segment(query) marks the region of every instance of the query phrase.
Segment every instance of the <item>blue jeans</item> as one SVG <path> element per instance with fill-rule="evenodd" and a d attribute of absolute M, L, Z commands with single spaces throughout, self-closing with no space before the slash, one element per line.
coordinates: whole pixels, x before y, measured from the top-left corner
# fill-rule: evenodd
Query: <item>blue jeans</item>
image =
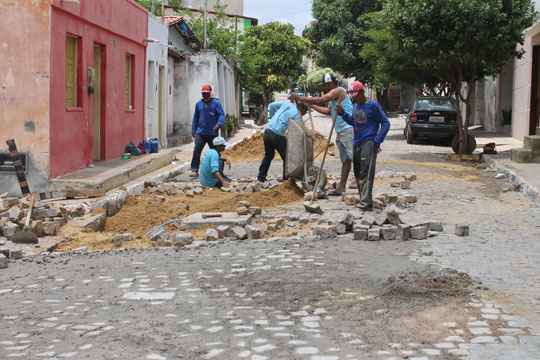
<path fill-rule="evenodd" d="M 232 182 L 232 179 L 228 178 L 224 173 L 225 160 L 221 159 L 219 159 L 219 171 L 220 175 L 224 178 L 224 180 L 228 182 Z M 216 186 L 216 187 L 221 188 L 222 186 L 221 182 L 218 182 Z"/>
<path fill-rule="evenodd" d="M 191 163 L 191 172 L 199 172 L 201 154 L 206 144 L 208 144 L 209 148 L 214 149 L 213 140 L 216 136 L 212 135 L 195 134 L 194 142 L 195 142 L 192 160 Z"/>

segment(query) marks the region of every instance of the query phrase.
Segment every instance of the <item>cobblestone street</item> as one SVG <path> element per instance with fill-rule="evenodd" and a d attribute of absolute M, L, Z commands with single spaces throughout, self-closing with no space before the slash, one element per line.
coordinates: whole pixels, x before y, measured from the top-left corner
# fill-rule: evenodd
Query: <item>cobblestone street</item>
<path fill-rule="evenodd" d="M 497 172 L 467 163 L 451 163 L 445 159 L 451 148 L 432 141 L 407 145 L 403 136 L 403 118 L 395 117 L 377 162 L 378 180 L 373 193 L 393 192 L 388 179 L 406 172 L 414 172 L 417 178 L 406 192 L 419 200 L 406 209 L 425 219 L 444 222 L 444 231 L 425 240 L 355 241 L 350 233 L 330 239 L 315 237 L 311 230 L 291 237 L 249 241 L 196 242 L 181 249 L 169 248 L 77 252 L 40 256 L 12 262 L 7 269 L 0 270 L 0 358 L 43 359 L 299 359 L 322 360 L 355 359 L 411 359 L 415 360 L 460 359 L 540 359 L 540 208 L 530 207 L 532 201 L 522 193 L 510 190 L 506 179 L 496 179 Z M 357 211 L 337 197 L 318 201 L 325 211 L 320 220 L 340 217 L 344 210 Z M 273 209 L 269 212 L 298 219 L 303 212 L 302 203 L 296 203 Z M 232 171 L 235 177 L 255 176 L 259 163 L 234 164 Z M 327 135 L 330 121 L 328 117 L 314 116 L 316 128 Z M 329 173 L 338 174 L 340 166 L 337 157 L 330 157 L 325 167 Z M 453 233 L 457 223 L 470 225 L 470 235 L 462 237 Z M 281 164 L 275 159 L 270 174 L 280 174 Z"/>

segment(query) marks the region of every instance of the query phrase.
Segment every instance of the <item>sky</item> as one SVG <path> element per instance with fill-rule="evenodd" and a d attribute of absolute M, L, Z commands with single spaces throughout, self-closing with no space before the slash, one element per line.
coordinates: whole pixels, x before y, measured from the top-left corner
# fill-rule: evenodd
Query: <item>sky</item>
<path fill-rule="evenodd" d="M 278 21 L 285 23 L 291 23 L 295 28 L 295 34 L 301 36 L 304 27 L 312 20 L 311 12 L 312 0 L 244 0 L 244 16 L 253 17 L 259 19 L 259 26 L 269 22 Z"/>

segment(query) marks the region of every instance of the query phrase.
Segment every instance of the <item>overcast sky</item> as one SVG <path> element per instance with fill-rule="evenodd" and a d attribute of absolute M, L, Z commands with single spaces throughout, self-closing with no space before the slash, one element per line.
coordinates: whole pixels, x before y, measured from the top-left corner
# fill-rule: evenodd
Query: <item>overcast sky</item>
<path fill-rule="evenodd" d="M 295 28 L 295 34 L 300 36 L 305 26 L 312 20 L 311 12 L 312 0 L 244 0 L 244 16 L 253 17 L 259 19 L 259 24 L 262 25 L 269 22 L 278 21 L 285 23 L 291 23 Z"/>

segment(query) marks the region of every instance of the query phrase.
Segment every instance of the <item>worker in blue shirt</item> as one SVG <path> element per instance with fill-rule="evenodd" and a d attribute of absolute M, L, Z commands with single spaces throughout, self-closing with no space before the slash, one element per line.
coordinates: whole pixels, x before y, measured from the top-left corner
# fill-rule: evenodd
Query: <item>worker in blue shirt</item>
<path fill-rule="evenodd" d="M 225 149 L 228 144 L 223 137 L 216 137 L 213 141 L 213 148 L 208 150 L 202 160 L 199 179 L 202 185 L 208 187 L 229 187 L 232 180 L 224 175 L 224 167 L 226 163 L 230 168 L 231 164 L 227 159 L 221 158 L 221 154 Z"/>
<path fill-rule="evenodd" d="M 302 121 L 302 117 L 308 110 L 307 105 L 301 101 L 296 104 L 288 102 L 279 102 L 270 104 L 271 112 L 273 115 L 266 127 L 263 138 L 265 149 L 265 155 L 259 168 L 258 179 L 261 182 L 265 182 L 270 165 L 275 155 L 276 149 L 283 160 L 283 180 L 287 179 L 285 174 L 287 139 L 285 135 L 288 128 L 288 120 L 291 119 Z"/>
<path fill-rule="evenodd" d="M 354 127 L 353 154 L 353 168 L 356 181 L 358 185 L 358 190 L 360 197 L 360 201 L 357 206 L 364 210 L 372 210 L 372 192 L 374 181 L 377 155 L 381 150 L 381 145 L 385 138 L 390 128 L 390 123 L 380 104 L 374 100 L 370 99 L 365 96 L 363 83 L 354 80 L 349 86 L 349 95 L 355 103 L 351 114 L 345 110 L 340 104 L 335 105 L 335 110 L 342 118 L 346 122 Z"/>
<path fill-rule="evenodd" d="M 213 149 L 213 140 L 218 134 L 218 130 L 225 124 L 225 114 L 222 106 L 220 102 L 217 98 L 213 98 L 211 93 L 212 89 L 210 85 L 204 85 L 201 90 L 202 94 L 202 99 L 196 103 L 192 124 L 192 135 L 195 140 L 194 150 L 191 165 L 191 170 L 190 177 L 197 177 L 198 175 L 201 154 L 206 144 Z"/>

